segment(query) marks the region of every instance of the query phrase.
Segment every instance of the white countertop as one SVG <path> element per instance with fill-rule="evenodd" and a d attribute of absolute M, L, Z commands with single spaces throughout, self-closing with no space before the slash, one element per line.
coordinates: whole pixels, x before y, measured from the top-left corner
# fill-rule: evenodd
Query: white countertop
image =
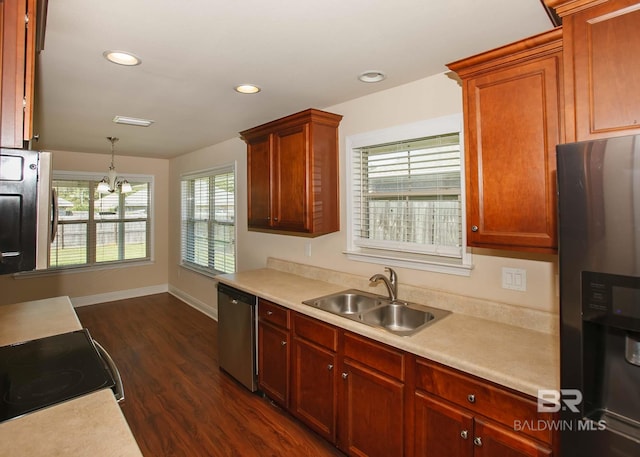
<path fill-rule="evenodd" d="M 17 418 L 0 423 L 0 456 L 25 457 L 89 456 L 94 457 L 143 457 L 111 389 L 103 389 Z M 81 329 L 82 327 L 68 297 L 54 298 L 0 306 L 0 346 L 26 341 Z"/>
<path fill-rule="evenodd" d="M 559 389 L 559 341 L 557 336 L 456 313 L 452 314 L 411 336 L 404 337 L 302 304 L 302 301 L 344 290 L 344 286 L 316 280 L 273 269 L 261 269 L 218 276 L 219 281 L 246 291 L 296 311 L 415 354 L 535 397 L 540 389 Z"/>

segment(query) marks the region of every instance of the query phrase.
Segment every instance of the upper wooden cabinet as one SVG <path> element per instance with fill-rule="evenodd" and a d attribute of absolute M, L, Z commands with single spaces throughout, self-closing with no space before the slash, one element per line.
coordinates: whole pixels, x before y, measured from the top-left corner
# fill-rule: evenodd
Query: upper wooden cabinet
<path fill-rule="evenodd" d="M 248 225 L 250 230 L 263 230 L 314 237 L 339 230 L 338 126 L 342 116 L 313 109 L 311 109 L 241 132 L 241 136 L 248 144 Z"/>
<path fill-rule="evenodd" d="M 0 22 L 3 26 L 0 34 L 1 64 L 0 72 L 1 76 L 0 127 L 0 146 L 7 148 L 23 148 L 24 141 L 29 141 L 32 136 L 32 116 L 34 85 L 36 15 L 36 0 L 12 0 L 10 1 L 0 1 Z"/>
<path fill-rule="evenodd" d="M 554 8 L 563 19 L 564 39 L 565 103 L 567 132 L 567 142 L 588 140 L 614 136 L 640 134 L 640 2 L 636 0 L 544 0 L 547 5 Z"/>
<path fill-rule="evenodd" d="M 465 131 L 465 168 L 467 201 L 467 240 L 469 246 L 551 253 L 557 249 L 556 219 L 555 146 L 563 141 L 563 122 L 561 110 L 562 90 L 562 30 L 558 28 L 504 47 L 449 64 L 449 68 L 462 78 Z"/>

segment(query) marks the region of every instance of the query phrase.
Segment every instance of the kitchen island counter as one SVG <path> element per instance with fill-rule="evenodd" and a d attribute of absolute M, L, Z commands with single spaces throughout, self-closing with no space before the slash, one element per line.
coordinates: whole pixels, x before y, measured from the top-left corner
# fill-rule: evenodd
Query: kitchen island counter
<path fill-rule="evenodd" d="M 47 457 L 85 455 L 96 457 L 143 457 L 111 389 L 103 389 L 98 391 L 0 423 L 0 455 L 16 457 Z M 82 327 L 68 297 L 56 297 L 50 299 L 40 300 L 8 305 L 0 305 L 0 346 L 12 344 L 78 330 Z"/>
<path fill-rule="evenodd" d="M 454 313 L 410 336 L 398 336 L 382 329 L 376 328 L 303 304 L 303 301 L 344 290 L 348 287 L 269 268 L 217 276 L 218 281 L 248 292 L 306 315 L 414 354 L 440 363 L 523 393 L 536 397 L 539 389 L 559 389 L 559 357 L 558 336 L 459 313 Z M 438 303 L 422 303 L 427 306 L 438 307 Z"/>

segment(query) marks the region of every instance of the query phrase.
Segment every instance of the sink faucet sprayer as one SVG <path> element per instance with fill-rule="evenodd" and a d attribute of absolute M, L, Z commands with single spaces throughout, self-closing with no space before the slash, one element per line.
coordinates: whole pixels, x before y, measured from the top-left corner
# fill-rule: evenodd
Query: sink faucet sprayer
<path fill-rule="evenodd" d="M 385 271 L 389 272 L 389 278 L 382 274 L 376 274 L 369 278 L 370 282 L 377 282 L 382 279 L 387 288 L 391 302 L 396 302 L 397 298 L 397 290 L 398 286 L 397 281 L 397 275 L 395 271 L 389 267 L 385 267 Z"/>

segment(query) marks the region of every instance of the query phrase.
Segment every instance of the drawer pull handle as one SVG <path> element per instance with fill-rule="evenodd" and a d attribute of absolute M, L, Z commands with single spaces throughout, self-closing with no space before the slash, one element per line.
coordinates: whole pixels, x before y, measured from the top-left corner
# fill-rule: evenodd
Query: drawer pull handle
<path fill-rule="evenodd" d="M 348 373 L 344 372 L 342 374 L 342 378 L 345 379 L 347 379 L 348 375 Z"/>
<path fill-rule="evenodd" d="M 466 430 L 462 430 L 460 434 L 461 438 L 466 440 L 467 438 L 468 440 L 468 431 Z"/>
<path fill-rule="evenodd" d="M 334 364 L 328 364 L 327 368 L 330 372 L 332 370 L 334 366 L 332 365 Z"/>
<path fill-rule="evenodd" d="M 474 445 L 481 447 L 483 445 L 481 437 L 475 437 L 473 443 L 474 441 Z"/>
<path fill-rule="evenodd" d="M 284 346 L 288 343 L 285 341 L 281 341 L 281 346 L 285 347 Z"/>
<path fill-rule="evenodd" d="M 474 403 L 476 402 L 476 398 L 474 394 L 469 394 L 467 397 L 468 402 L 470 403 Z"/>

